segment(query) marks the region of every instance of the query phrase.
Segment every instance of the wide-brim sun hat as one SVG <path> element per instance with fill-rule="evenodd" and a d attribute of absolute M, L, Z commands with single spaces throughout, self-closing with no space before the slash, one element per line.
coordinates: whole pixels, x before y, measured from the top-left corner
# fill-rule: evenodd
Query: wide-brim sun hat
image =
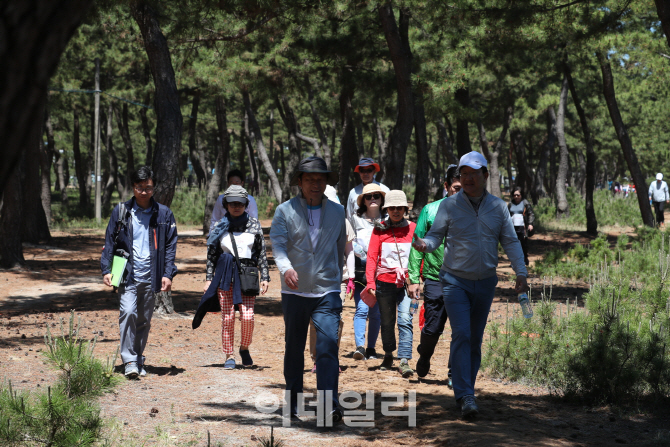
<path fill-rule="evenodd" d="M 459 161 L 458 167 L 459 171 L 463 166 L 467 166 L 473 169 L 477 170 L 488 166 L 488 163 L 485 157 L 480 153 L 476 151 L 472 151 L 462 156 Z"/>
<path fill-rule="evenodd" d="M 380 167 L 378 163 L 377 163 L 371 158 L 361 158 L 359 161 L 358 165 L 354 168 L 354 172 L 360 172 L 360 168 L 371 166 L 375 168 L 376 172 L 380 172 Z"/>
<path fill-rule="evenodd" d="M 300 161 L 298 166 L 290 181 L 290 186 L 298 186 L 298 180 L 302 172 L 303 173 L 323 173 L 327 175 L 327 183 L 332 186 L 337 185 L 340 176 L 335 172 L 332 172 L 328 167 L 326 163 L 321 157 L 311 156 Z"/>
<path fill-rule="evenodd" d="M 248 192 L 242 186 L 238 185 L 232 185 L 224 191 L 224 202 L 235 202 L 248 203 Z"/>
<path fill-rule="evenodd" d="M 390 190 L 385 196 L 385 200 L 383 208 L 385 209 L 389 207 L 404 207 L 409 208 L 406 196 L 404 192 L 400 190 Z"/>
<path fill-rule="evenodd" d="M 363 192 L 358 196 L 357 201 L 357 205 L 360 207 L 364 199 L 365 195 L 377 192 L 380 193 L 385 198 L 386 194 L 377 183 L 371 183 L 371 184 L 365 185 L 363 189 Z"/>

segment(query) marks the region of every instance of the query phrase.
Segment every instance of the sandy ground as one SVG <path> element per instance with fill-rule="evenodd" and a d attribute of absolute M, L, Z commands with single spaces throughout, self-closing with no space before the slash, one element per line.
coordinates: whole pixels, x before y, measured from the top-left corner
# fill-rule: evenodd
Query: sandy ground
<path fill-rule="evenodd" d="M 431 373 L 423 380 L 403 379 L 396 370 L 384 372 L 377 369 L 382 360 L 354 361 L 353 301 L 345 302 L 343 314 L 345 325 L 340 351 L 340 392 L 351 391 L 364 395 L 359 410 L 373 409 L 373 427 L 354 427 L 344 424 L 331 429 L 317 428 L 314 416 L 284 428 L 280 410 L 263 414 L 256 407 L 278 401 L 283 395 L 284 328 L 279 289 L 279 274 L 274 266 L 271 270 L 272 283 L 268 294 L 257 299 L 255 331 L 251 351 L 256 366 L 227 371 L 222 368 L 225 356 L 221 353 L 220 315 L 208 314 L 199 330 L 191 330 L 191 320 L 203 290 L 206 239 L 194 232 L 182 231 L 176 256 L 179 273 L 172 288 L 176 314 L 155 317 L 146 353 L 149 375 L 142 380 L 126 381 L 100 400 L 103 415 L 111 422 L 105 436 L 120 445 L 207 445 L 208 431 L 213 445 L 255 445 L 260 437 L 269 437 L 271 425 L 275 435 L 289 446 L 498 445 L 580 445 L 647 444 L 670 438 L 668 413 L 613 412 L 607 408 L 588 408 L 565 403 L 549 395 L 548 390 L 492 379 L 482 372 L 478 377 L 477 391 L 481 414 L 475 421 L 462 421 L 451 390 L 446 386 L 450 333 L 448 326 L 433 358 Z M 96 353 L 101 359 L 113 355 L 118 345 L 118 296 L 102 285 L 99 273 L 99 256 L 104 241 L 100 233 L 82 231 L 75 233 L 56 233 L 48 246 L 25 246 L 27 267 L 0 272 L 0 378 L 11 379 L 16 388 L 38 390 L 54 380 L 54 372 L 41 359 L 47 324 L 55 334 L 60 332 L 58 324 L 74 308 L 85 338 L 98 337 Z M 410 392 L 416 393 L 416 426 L 411 426 L 408 416 L 382 415 L 382 402 L 394 401 L 381 392 L 402 393 L 406 402 Z M 508 298 L 514 300 L 508 260 L 501 258 L 498 289 L 490 319 L 504 318 Z M 551 247 L 588 241 L 579 233 L 536 235 L 531 245 L 531 261 Z M 586 293 L 587 285 L 554 278 L 553 297 L 560 302 Z M 305 391 L 314 392 L 316 385 L 307 348 L 305 354 Z M 418 317 L 414 318 L 414 351 L 419 341 Z M 537 291 L 542 280 L 530 277 Z M 239 344 L 239 322 L 235 341 Z M 381 338 L 376 347 L 381 351 Z"/>

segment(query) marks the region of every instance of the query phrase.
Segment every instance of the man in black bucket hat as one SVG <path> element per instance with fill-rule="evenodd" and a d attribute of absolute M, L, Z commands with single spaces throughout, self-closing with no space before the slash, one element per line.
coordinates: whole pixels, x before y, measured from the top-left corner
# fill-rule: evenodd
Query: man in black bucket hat
<path fill-rule="evenodd" d="M 376 173 L 380 171 L 380 166 L 371 158 L 364 158 L 366 157 L 360 159 L 358 164 L 353 171 L 359 173 L 361 179 L 361 183 L 353 188 L 350 192 L 348 197 L 346 213 L 349 220 L 358 208 L 358 204 L 357 200 L 360 194 L 362 194 L 364 186 L 373 183 L 378 184 L 385 193 L 389 193 L 389 188 L 381 183 L 375 180 Z"/>
<path fill-rule="evenodd" d="M 330 425 L 343 419 L 338 400 L 339 364 L 337 340 L 342 308 L 340 292 L 345 245 L 347 241 L 344 211 L 342 206 L 327 199 L 324 193 L 327 184 L 335 184 L 338 179 L 337 174 L 329 170 L 324 160 L 318 157 L 309 157 L 301 161 L 291 181 L 291 186 L 300 186 L 300 194 L 277 207 L 270 231 L 274 258 L 281 275 L 282 303 L 285 325 L 285 346 L 284 369 L 287 405 L 283 411 L 286 416 L 299 416 L 298 401 L 303 389 L 304 354 L 310 318 L 314 323 L 317 332 L 316 353 L 317 388 L 321 407 L 319 424 Z"/>

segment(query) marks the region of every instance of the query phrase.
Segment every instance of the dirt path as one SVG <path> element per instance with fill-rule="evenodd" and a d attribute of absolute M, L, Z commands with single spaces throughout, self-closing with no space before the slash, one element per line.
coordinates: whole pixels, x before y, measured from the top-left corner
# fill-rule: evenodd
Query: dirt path
<path fill-rule="evenodd" d="M 461 420 L 450 389 L 446 388 L 449 329 L 438 345 L 430 374 L 423 381 L 403 379 L 397 372 L 378 371 L 379 360 L 361 361 L 353 360 L 353 301 L 344 304 L 345 327 L 340 350 L 340 392 L 353 391 L 362 394 L 365 402 L 358 409 L 374 408 L 374 427 L 339 426 L 333 429 L 316 428 L 315 417 L 283 428 L 281 413 L 261 413 L 255 404 L 267 405 L 283 397 L 283 323 L 277 270 L 273 266 L 270 293 L 257 300 L 255 333 L 251 351 L 256 367 L 223 371 L 219 315 L 209 313 L 199 330 L 191 330 L 191 319 L 202 292 L 205 251 L 204 237 L 181 236 L 176 258 L 180 273 L 175 279 L 173 296 L 177 313 L 168 317 L 155 317 L 147 350 L 149 376 L 141 381 L 126 381 L 101 400 L 104 416 L 114 422 L 106 436 L 123 445 L 206 445 L 209 430 L 213 445 L 256 445 L 255 439 L 269 435 L 270 424 L 275 427 L 274 433 L 289 446 L 496 445 L 601 445 L 650 443 L 661 436 L 668 440 L 668 415 L 631 414 L 614 416 L 607 408 L 588 409 L 563 403 L 551 397 L 547 390 L 494 380 L 481 373 L 476 384 L 482 414 L 474 423 Z M 57 234 L 49 246 L 26 246 L 27 268 L 0 272 L 0 362 L 0 378 L 9 378 L 17 388 L 40 389 L 55 378 L 40 357 L 47 324 L 58 334 L 57 324 L 73 307 L 82 324 L 82 334 L 87 337 L 98 336 L 97 356 L 112 356 L 118 345 L 118 296 L 102 286 L 99 273 L 99 255 L 103 241 L 102 234 Z M 416 428 L 409 425 L 408 416 L 382 415 L 382 392 L 416 392 Z M 509 262 L 502 258 L 499 285 L 490 319 L 504 318 L 506 300 L 512 297 Z M 587 290 L 584 283 L 567 283 L 557 278 L 554 287 L 555 300 L 579 297 Z M 531 247 L 531 261 L 542 253 L 556 245 L 556 233 L 538 237 Z M 314 391 L 316 383 L 307 351 L 305 355 L 305 391 Z M 579 234 L 560 234 L 569 243 L 588 241 Z M 418 320 L 414 323 L 414 349 L 419 339 Z M 374 404 L 364 397 L 367 390 L 374 393 Z M 537 288 L 540 280 L 530 278 Z M 236 335 L 239 344 L 239 322 Z"/>

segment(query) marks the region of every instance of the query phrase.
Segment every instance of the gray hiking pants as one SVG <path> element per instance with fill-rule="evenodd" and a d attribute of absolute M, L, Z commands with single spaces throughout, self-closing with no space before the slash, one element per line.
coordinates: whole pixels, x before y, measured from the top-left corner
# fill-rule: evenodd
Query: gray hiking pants
<path fill-rule="evenodd" d="M 144 358 L 143 353 L 146 346 L 151 325 L 151 320 L 154 309 L 155 298 L 150 283 L 136 282 L 133 281 L 119 288 L 120 300 L 120 314 L 119 318 L 120 334 L 120 351 L 122 360 L 124 364 L 134 361 L 144 365 Z"/>

